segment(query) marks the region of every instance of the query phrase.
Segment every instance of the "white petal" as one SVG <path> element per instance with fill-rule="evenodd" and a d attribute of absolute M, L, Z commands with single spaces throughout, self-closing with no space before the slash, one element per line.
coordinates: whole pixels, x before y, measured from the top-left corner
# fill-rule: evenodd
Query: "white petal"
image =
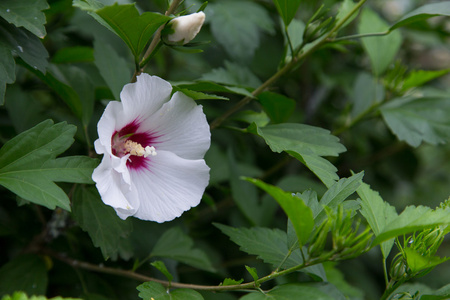
<path fill-rule="evenodd" d="M 121 100 L 123 104 L 124 115 L 126 116 L 127 121 L 125 125 L 133 121 L 138 117 L 141 117 L 138 119 L 144 119 L 158 110 L 163 104 L 169 100 L 172 89 L 170 83 L 156 76 L 151 76 L 145 73 L 143 73 L 137 77 L 137 82 L 125 85 L 120 95 Z"/>
<path fill-rule="evenodd" d="M 209 167 L 205 164 L 204 160 L 187 160 L 179 157 L 172 153 L 164 151 L 159 151 L 157 155 L 151 158 L 150 170 L 146 171 L 130 171 L 133 189 L 135 186 L 140 202 L 140 206 L 134 216 L 140 219 L 161 222 L 169 221 L 179 216 L 185 211 L 199 204 L 209 180 Z"/>
<path fill-rule="evenodd" d="M 98 154 L 106 153 L 111 154 L 111 140 L 113 135 L 115 131 L 120 130 L 123 126 L 127 124 L 124 120 L 123 109 L 122 103 L 117 101 L 110 101 L 106 107 L 104 112 L 97 125 L 99 139 L 94 142 L 95 149 Z"/>
<path fill-rule="evenodd" d="M 140 130 L 150 130 L 157 133 L 158 137 L 156 140 L 156 144 L 152 145 L 156 148 L 156 153 L 160 150 L 164 150 L 172 152 L 183 158 L 190 159 L 201 159 L 210 147 L 210 128 L 201 106 L 196 104 L 193 100 L 182 93 L 178 92 L 173 95 L 171 100 L 163 105 L 158 111 L 142 123 Z"/>
<path fill-rule="evenodd" d="M 124 181 L 122 174 L 114 170 L 109 156 L 105 155 L 101 163 L 94 171 L 92 177 L 95 182 L 101 198 L 104 203 L 114 208 L 119 216 L 123 219 L 134 214 L 138 210 L 139 206 L 138 197 L 135 190 L 132 189 L 131 186 Z"/>

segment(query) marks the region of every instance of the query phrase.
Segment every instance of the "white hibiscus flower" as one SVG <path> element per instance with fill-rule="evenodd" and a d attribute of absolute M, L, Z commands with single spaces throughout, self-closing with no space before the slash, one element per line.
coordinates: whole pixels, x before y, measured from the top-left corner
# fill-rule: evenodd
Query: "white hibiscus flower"
<path fill-rule="evenodd" d="M 168 35 L 168 39 L 170 42 L 177 43 L 186 44 L 192 40 L 199 32 L 205 20 L 205 14 L 202 12 L 198 12 L 189 15 L 185 15 L 172 19 L 169 23 L 174 32 Z"/>
<path fill-rule="evenodd" d="M 160 222 L 170 221 L 191 208 L 198 205 L 209 181 L 209 169 L 203 158 L 210 145 L 210 129 L 201 106 L 182 93 L 177 92 L 170 98 L 172 88 L 170 84 L 159 77 L 143 74 L 137 77 L 137 82 L 125 85 L 120 95 L 121 102 L 111 101 L 107 106 L 98 124 L 99 137 L 95 142 L 96 153 L 104 155 L 101 163 L 94 171 L 92 177 L 104 203 L 113 207 L 120 218 L 125 219 L 130 216 L 145 220 Z"/>

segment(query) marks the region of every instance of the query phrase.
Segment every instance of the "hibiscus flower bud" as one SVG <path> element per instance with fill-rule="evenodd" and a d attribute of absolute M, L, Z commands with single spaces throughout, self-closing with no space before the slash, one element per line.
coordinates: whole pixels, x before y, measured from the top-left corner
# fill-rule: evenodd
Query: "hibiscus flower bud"
<path fill-rule="evenodd" d="M 173 32 L 167 36 L 167 40 L 170 42 L 184 45 L 191 41 L 197 35 L 201 28 L 204 22 L 205 18 L 205 14 L 202 12 L 199 12 L 188 15 L 182 16 L 175 18 L 169 22 L 168 26 L 170 26 Z"/>

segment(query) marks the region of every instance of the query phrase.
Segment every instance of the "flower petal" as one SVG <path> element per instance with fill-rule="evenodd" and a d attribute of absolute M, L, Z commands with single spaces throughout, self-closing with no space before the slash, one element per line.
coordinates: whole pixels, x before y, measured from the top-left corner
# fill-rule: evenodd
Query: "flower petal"
<path fill-rule="evenodd" d="M 156 151 L 163 150 L 170 151 L 183 158 L 190 159 L 202 159 L 204 155 L 210 146 L 210 128 L 201 105 L 197 105 L 193 100 L 182 93 L 176 92 L 170 101 L 166 103 L 154 114 L 146 120 L 142 122 L 140 130 L 146 130 L 154 132 L 159 137 L 155 138 L 156 143 L 152 145 L 156 148 Z"/>
<path fill-rule="evenodd" d="M 131 188 L 130 184 L 126 183 L 121 173 L 118 172 L 113 169 L 111 157 L 105 154 L 101 163 L 94 171 L 92 177 L 95 182 L 101 198 L 104 203 L 114 208 L 119 216 L 123 219 L 134 214 L 139 209 L 139 203 L 136 191 Z"/>
<path fill-rule="evenodd" d="M 124 126 L 121 124 L 116 124 L 122 120 L 123 120 L 123 107 L 121 102 L 115 101 L 111 101 L 107 105 L 103 114 L 98 123 L 97 127 L 99 139 L 94 142 L 95 149 L 98 154 L 102 154 L 106 153 L 111 154 L 111 139 L 115 131 L 121 128 L 118 126 Z"/>
<path fill-rule="evenodd" d="M 137 193 L 140 200 L 140 206 L 134 216 L 140 219 L 161 222 L 169 221 L 181 215 L 182 213 L 199 204 L 209 180 L 209 168 L 203 160 L 186 160 L 170 152 L 164 151 L 159 151 L 157 155 L 152 158 L 150 164 L 150 170 L 144 171 L 130 171 L 132 186 L 136 188 Z"/>
<path fill-rule="evenodd" d="M 123 125 L 130 123 L 138 119 L 144 119 L 158 110 L 163 104 L 169 100 L 172 89 L 170 83 L 156 76 L 151 76 L 145 73 L 143 73 L 137 77 L 137 82 L 125 85 L 120 95 L 123 106 L 123 112 L 124 116 Z"/>

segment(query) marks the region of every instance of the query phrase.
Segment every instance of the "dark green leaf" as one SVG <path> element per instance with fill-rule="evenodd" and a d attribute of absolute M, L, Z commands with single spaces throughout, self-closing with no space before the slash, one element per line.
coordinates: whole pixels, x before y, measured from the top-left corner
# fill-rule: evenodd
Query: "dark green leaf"
<path fill-rule="evenodd" d="M 312 126 L 301 124 L 292 124 L 286 123 L 284 124 L 269 125 L 260 129 L 256 124 L 252 124 L 247 131 L 258 135 L 264 139 L 273 152 L 280 152 L 284 151 L 299 160 L 318 176 L 327 187 L 331 186 L 339 178 L 336 174 L 337 169 L 327 160 L 321 156 L 336 156 L 347 149 L 340 143 L 338 138 L 330 134 L 328 130 Z"/>
<path fill-rule="evenodd" d="M 323 206 L 326 206 L 334 209 L 352 194 L 356 191 L 361 184 L 364 173 L 360 172 L 361 173 L 355 174 L 348 178 L 343 178 L 331 186 L 321 199 L 319 203 L 321 208 L 318 214 L 314 216 L 315 222 L 318 226 L 325 220 L 327 216 Z"/>
<path fill-rule="evenodd" d="M 441 2 L 427 4 L 416 9 L 412 11 L 404 16 L 394 24 L 391 26 L 390 30 L 393 30 L 399 27 L 404 26 L 413 22 L 422 20 L 427 19 L 434 16 L 450 16 L 450 1 L 439 1 Z"/>
<path fill-rule="evenodd" d="M 52 57 L 51 61 L 55 64 L 69 63 L 86 62 L 94 62 L 94 50 L 90 47 L 76 46 L 78 47 L 70 47 L 61 49 L 56 52 Z"/>
<path fill-rule="evenodd" d="M 364 72 L 358 74 L 353 86 L 353 100 L 352 117 L 355 117 L 366 111 L 373 105 L 380 102 L 384 99 L 384 86 L 378 82 L 371 74 Z"/>
<path fill-rule="evenodd" d="M 158 269 L 161 273 L 163 273 L 166 278 L 167 278 L 169 282 L 173 280 L 173 276 L 172 275 L 168 270 L 164 263 L 165 262 L 159 261 L 155 261 L 151 263 L 151 265 Z"/>
<path fill-rule="evenodd" d="M 100 248 L 105 259 L 109 258 L 116 259 L 119 252 L 119 247 L 121 243 L 126 243 L 125 238 L 132 232 L 132 225 L 130 220 L 124 221 L 119 218 L 113 208 L 108 206 L 102 202 L 100 197 L 97 191 L 93 186 L 77 188 L 74 194 L 73 207 L 73 217 L 84 231 L 87 231 L 93 242 L 94 246 Z"/>
<path fill-rule="evenodd" d="M 14 58 L 11 53 L 10 47 L 5 44 L 3 44 L 0 39 L 0 105 L 4 105 L 4 99 L 6 88 L 6 83 L 13 83 L 15 80 L 15 63 Z"/>
<path fill-rule="evenodd" d="M 120 93 L 124 85 L 130 82 L 132 74 L 129 67 L 124 59 L 118 55 L 112 47 L 105 43 L 97 40 L 94 43 L 94 50 L 95 64 L 99 70 L 101 75 L 111 90 L 116 100 L 120 100 Z"/>
<path fill-rule="evenodd" d="M 273 0 L 278 12 L 282 18 L 285 25 L 286 26 L 288 26 L 294 17 L 300 5 L 301 1 L 302 0 Z"/>
<path fill-rule="evenodd" d="M 16 291 L 23 291 L 30 295 L 37 295 L 46 293 L 48 279 L 46 267 L 44 261 L 39 256 L 30 254 L 28 255 L 21 255 L 3 265 L 0 269 L 0 295 L 11 294 Z"/>
<path fill-rule="evenodd" d="M 381 75 L 388 67 L 393 60 L 399 49 L 402 41 L 401 35 L 399 32 L 395 31 L 386 36 L 370 37 L 362 38 L 362 43 L 369 56 L 371 63 L 373 73 L 377 76 Z M 366 7 L 361 14 L 361 20 L 358 28 L 359 34 L 365 34 L 383 32 L 387 31 L 389 27 L 387 23 L 379 17 L 376 13 Z"/>
<path fill-rule="evenodd" d="M 203 92 L 194 91 L 187 89 L 179 88 L 175 86 L 174 88 L 173 86 L 173 92 L 179 91 L 186 95 L 194 100 L 229 100 L 228 98 L 221 96 L 211 94 L 201 93 Z"/>
<path fill-rule="evenodd" d="M 0 184 L 4 186 L 24 199 L 53 209 L 57 206 L 70 211 L 70 202 L 67 196 L 53 181 L 91 183 L 91 175 L 94 168 L 97 164 L 96 160 L 85 157 L 69 157 L 54 159 L 73 143 L 73 136 L 76 130 L 75 126 L 64 123 L 53 124 L 52 120 L 47 120 L 20 134 L 6 143 L 0 150 Z"/>
<path fill-rule="evenodd" d="M 222 1 L 209 4 L 205 11 L 210 23 L 212 33 L 217 41 L 222 45 L 230 56 L 242 62 L 248 62 L 252 57 L 255 51 L 259 47 L 262 32 L 274 33 L 273 23 L 269 15 L 261 6 L 256 3 L 244 0 L 240 1 L 231 0 L 226 2 Z"/>
<path fill-rule="evenodd" d="M 426 295 L 421 296 L 420 300 L 445 300 L 450 298 L 450 284 L 448 284 L 431 294 L 427 293 Z"/>
<path fill-rule="evenodd" d="M 295 110 L 295 101 L 292 99 L 276 93 L 270 92 L 263 92 L 257 97 L 262 106 L 264 110 L 270 118 L 272 122 L 276 124 L 278 123 L 282 123 L 286 122 Z"/>
<path fill-rule="evenodd" d="M 443 70 L 429 71 L 425 70 L 421 70 L 413 71 L 410 73 L 408 75 L 405 79 L 402 86 L 402 91 L 406 91 L 412 88 L 420 86 L 427 82 L 445 75 L 450 72 L 450 69 L 445 69 Z"/>
<path fill-rule="evenodd" d="M 166 288 L 160 284 L 155 282 L 146 282 L 136 287 L 140 292 L 138 296 L 144 300 L 188 300 L 186 299 L 193 300 L 203 300 L 203 296 L 194 290 L 188 289 L 176 289 L 172 291 L 168 292 Z"/>
<path fill-rule="evenodd" d="M 205 252 L 197 248 L 193 248 L 195 242 L 178 227 L 173 227 L 165 232 L 160 238 L 152 250 L 151 256 L 155 257 L 168 258 L 173 259 L 200 269 L 205 270 L 213 273 L 215 270 Z"/>
<path fill-rule="evenodd" d="M 244 300 L 290 300 L 294 299 L 299 300 L 337 300 L 333 297 L 313 286 L 297 283 L 293 283 L 291 284 L 279 285 L 267 293 L 255 292 L 246 295 L 239 299 Z"/>
<path fill-rule="evenodd" d="M 225 234 L 229 236 L 232 241 L 240 246 L 240 250 L 252 255 L 256 255 L 265 262 L 271 264 L 276 268 L 288 268 L 299 265 L 303 262 L 301 256 L 299 248 L 291 253 L 287 246 L 287 238 L 286 233 L 278 229 L 272 229 L 260 227 L 246 228 L 236 228 L 227 226 L 220 224 L 213 224 L 217 227 Z"/>
<path fill-rule="evenodd" d="M 45 0 L 2 0 L 0 3 L 0 16 L 10 23 L 11 23 L 18 27 L 23 27 L 35 35 L 40 38 L 45 38 L 46 32 L 44 25 L 46 22 L 45 15 L 42 11 L 50 7 Z"/>
<path fill-rule="evenodd" d="M 235 86 L 248 87 L 256 88 L 263 83 L 246 67 L 240 64 L 236 63 L 232 63 L 228 61 L 225 61 L 225 68 L 218 68 L 214 69 L 208 73 L 202 75 L 200 80 L 205 81 L 210 81 L 227 85 Z"/>
<path fill-rule="evenodd" d="M 383 118 L 389 127 L 399 140 L 404 141 L 414 147 L 418 147 L 423 141 L 434 145 L 442 143 L 446 143 L 450 141 L 450 118 L 447 117 L 450 115 L 450 98 L 446 97 L 425 97 L 421 98 L 409 97 L 406 97 L 393 100 L 380 108 Z"/>
<path fill-rule="evenodd" d="M 314 225 L 314 221 L 313 214 L 310 208 L 306 206 L 302 199 L 296 196 L 292 195 L 292 193 L 286 192 L 279 188 L 265 183 L 259 180 L 253 179 L 248 178 L 247 181 L 251 182 L 257 186 L 264 190 L 272 196 L 278 203 L 282 208 L 291 221 L 297 235 L 298 240 L 301 247 L 306 243 L 313 229 Z"/>
<path fill-rule="evenodd" d="M 246 96 L 253 98 L 253 96 L 250 92 L 245 89 L 241 87 L 237 87 L 221 85 L 216 83 L 205 81 L 197 81 L 193 82 L 179 82 L 171 83 L 175 86 L 182 89 L 188 89 L 193 91 L 206 92 L 213 92 L 228 93 Z"/>
<path fill-rule="evenodd" d="M 398 216 L 395 208 L 381 198 L 378 192 L 372 190 L 368 184 L 362 183 L 357 192 L 361 200 L 361 213 L 367 221 L 376 237 L 382 232 L 386 225 L 394 220 Z M 391 250 L 394 243 L 394 239 L 386 241 L 381 244 L 381 249 L 383 257 L 387 258 Z"/>
<path fill-rule="evenodd" d="M 248 124 L 250 124 L 254 123 L 259 127 L 263 127 L 269 124 L 270 120 L 270 119 L 264 111 L 258 112 L 251 110 L 247 110 L 243 111 L 240 111 L 233 115 L 233 120 L 244 122 Z"/>

